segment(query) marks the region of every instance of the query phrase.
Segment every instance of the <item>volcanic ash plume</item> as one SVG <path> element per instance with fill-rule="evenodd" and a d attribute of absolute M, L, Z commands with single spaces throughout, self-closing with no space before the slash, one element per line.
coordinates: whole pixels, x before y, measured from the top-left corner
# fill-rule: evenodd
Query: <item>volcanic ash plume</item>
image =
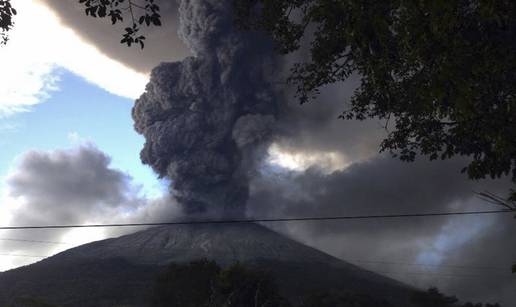
<path fill-rule="evenodd" d="M 276 95 L 269 78 L 274 72 L 270 68 L 276 66 L 270 42 L 258 34 L 240 32 L 234 27 L 231 0 L 181 0 L 180 5 L 180 35 L 195 56 L 186 58 L 182 62 L 162 63 L 153 70 L 145 92 L 136 102 L 132 112 L 137 132 L 144 135 L 146 142 L 141 152 L 141 160 L 150 166 L 162 177 L 167 177 L 171 180 L 174 193 L 188 215 L 239 216 L 244 214 L 249 191 L 249 175 L 270 140 L 278 109 Z"/>

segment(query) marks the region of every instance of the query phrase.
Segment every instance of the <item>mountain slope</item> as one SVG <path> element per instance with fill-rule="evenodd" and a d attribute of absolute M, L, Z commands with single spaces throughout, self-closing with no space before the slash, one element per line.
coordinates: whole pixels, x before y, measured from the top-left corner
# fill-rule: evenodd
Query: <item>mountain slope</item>
<path fill-rule="evenodd" d="M 32 265 L 3 273 L 0 278 L 0 307 L 17 296 L 30 296 L 44 299 L 49 302 L 66 306 L 115 306 L 122 303 L 132 306 L 144 306 L 149 297 L 154 277 L 161 267 L 171 262 L 187 262 L 202 258 L 213 259 L 222 266 L 238 262 L 266 270 L 275 276 L 283 293 L 294 301 L 309 291 L 326 290 L 331 289 L 372 294 L 385 298 L 401 306 L 408 305 L 408 298 L 414 290 L 394 280 L 360 268 L 288 238 L 257 224 L 229 224 L 227 225 L 183 225 L 152 228 L 117 238 L 94 242 L 71 249 Z"/>
<path fill-rule="evenodd" d="M 201 225 L 185 225 L 156 227 L 128 235 L 87 244 L 71 249 L 59 254 L 59 259 L 74 258 L 103 259 L 107 258 L 120 257 L 134 263 L 143 264 L 166 264 L 172 262 L 183 262 L 201 258 L 210 258 L 224 265 L 236 262 L 251 262 L 258 259 L 299 262 L 344 263 L 340 260 L 322 252 L 297 242 L 258 224 L 235 224 L 215 225 L 203 224 Z"/>

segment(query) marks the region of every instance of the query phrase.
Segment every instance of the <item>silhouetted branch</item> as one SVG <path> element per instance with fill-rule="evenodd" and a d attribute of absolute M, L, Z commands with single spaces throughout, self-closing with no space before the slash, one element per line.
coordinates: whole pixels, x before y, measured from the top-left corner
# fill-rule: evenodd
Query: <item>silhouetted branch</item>
<path fill-rule="evenodd" d="M 510 211 L 516 211 L 516 202 L 510 199 L 504 198 L 493 193 L 489 192 L 478 192 L 480 193 L 475 193 L 482 199 L 488 202 L 502 207 Z"/>

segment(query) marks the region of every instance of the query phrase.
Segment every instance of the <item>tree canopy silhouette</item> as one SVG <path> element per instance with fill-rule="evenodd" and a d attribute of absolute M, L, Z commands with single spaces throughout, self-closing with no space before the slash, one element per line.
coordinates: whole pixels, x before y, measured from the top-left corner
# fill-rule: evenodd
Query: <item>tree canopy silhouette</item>
<path fill-rule="evenodd" d="M 454 296 L 447 296 L 442 293 L 436 288 L 431 288 L 424 292 L 419 291 L 414 294 L 411 300 L 413 303 L 420 307 L 502 307 L 497 303 L 492 304 L 490 303 L 475 303 L 467 302 L 459 304 L 459 300 Z"/>
<path fill-rule="evenodd" d="M 289 307 L 288 302 L 280 296 L 272 278 L 263 272 L 250 269 L 239 264 L 235 264 L 223 269 L 218 266 L 215 262 L 203 259 L 186 264 L 172 264 L 158 277 L 155 287 L 152 303 L 152 307 L 166 307 L 179 306 L 184 307 L 213 306 L 226 306 L 245 307 L 249 306 L 264 307 Z"/>
<path fill-rule="evenodd" d="M 144 48 L 144 41 L 146 37 L 140 33 L 141 26 L 161 26 L 161 16 L 159 13 L 160 9 L 154 0 L 78 0 L 79 4 L 84 5 L 84 10 L 86 15 L 96 18 L 109 18 L 113 25 L 119 22 L 124 22 L 124 16 L 129 14 L 130 20 L 130 24 L 124 30 L 125 32 L 122 36 L 120 43 L 125 44 L 129 47 L 134 44 L 139 44 L 140 48 Z"/>
<path fill-rule="evenodd" d="M 298 304 L 293 304 L 281 295 L 273 277 L 263 271 L 253 269 L 238 263 L 224 268 L 219 267 L 215 262 L 203 259 L 186 264 L 171 264 L 156 280 L 152 302 L 152 307 L 171 307 L 176 306 L 189 307 L 207 306 L 211 307 L 226 306 L 245 307 L 249 306 L 264 307 L 395 307 L 393 303 L 372 293 L 362 293 L 334 291 L 331 290 L 311 293 L 300 293 L 297 299 Z M 416 290 L 410 300 L 415 306 L 422 307 L 500 307 L 500 304 L 464 303 L 458 304 L 459 300 L 454 296 L 446 296 L 436 288 L 431 288 L 425 292 Z"/>
<path fill-rule="evenodd" d="M 8 37 L 7 32 L 12 28 L 14 23 L 13 20 L 13 16 L 17 14 L 17 12 L 11 5 L 10 0 L 0 0 L 0 45 L 4 45 L 8 42 Z"/>

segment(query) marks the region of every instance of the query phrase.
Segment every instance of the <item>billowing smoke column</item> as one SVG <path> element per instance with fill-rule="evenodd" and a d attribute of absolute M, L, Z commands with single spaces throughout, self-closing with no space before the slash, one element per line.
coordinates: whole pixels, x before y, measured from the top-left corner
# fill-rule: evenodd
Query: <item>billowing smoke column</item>
<path fill-rule="evenodd" d="M 162 177 L 167 177 L 171 180 L 174 193 L 188 215 L 233 217 L 243 215 L 249 192 L 249 175 L 271 137 L 278 110 L 276 94 L 270 80 L 275 62 L 270 42 L 258 34 L 240 32 L 234 27 L 232 11 L 232 0 L 181 0 L 180 5 L 180 36 L 190 48 L 194 56 L 179 62 L 161 64 L 153 70 L 145 92 L 136 102 L 132 112 L 136 130 L 145 136 L 146 142 L 141 152 L 141 160 L 150 166 Z"/>

